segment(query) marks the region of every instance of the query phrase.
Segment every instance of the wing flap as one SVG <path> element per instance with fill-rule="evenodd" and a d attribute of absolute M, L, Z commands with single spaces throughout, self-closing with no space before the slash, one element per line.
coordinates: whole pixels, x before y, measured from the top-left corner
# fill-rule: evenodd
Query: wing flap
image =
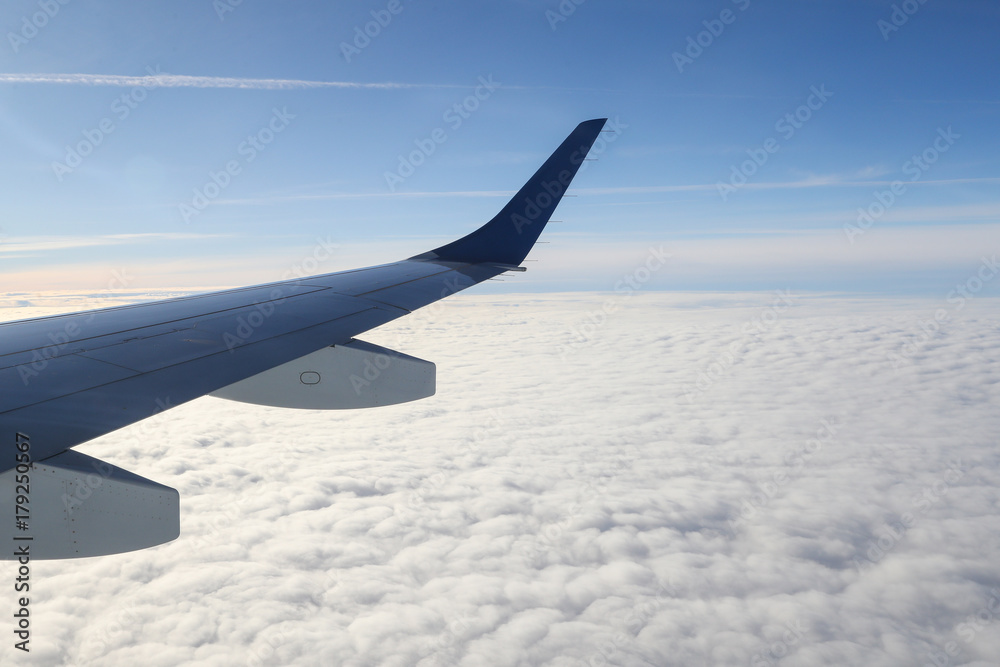
<path fill-rule="evenodd" d="M 88 389 L 92 387 L 128 378 L 138 374 L 133 370 L 76 355 L 68 355 L 62 357 L 25 364 L 0 370 L 0 386 L 7 388 L 2 399 L 5 409 L 12 410 L 60 396 Z"/>
<path fill-rule="evenodd" d="M 301 285 L 296 281 L 259 286 L 96 310 L 27 320 L 0 323 L 0 367 L 23 362 L 17 355 L 28 355 L 28 360 L 37 352 L 44 352 L 45 358 L 72 353 L 80 349 L 93 349 L 185 326 L 191 321 L 277 299 L 284 299 L 320 291 L 322 287 Z"/>

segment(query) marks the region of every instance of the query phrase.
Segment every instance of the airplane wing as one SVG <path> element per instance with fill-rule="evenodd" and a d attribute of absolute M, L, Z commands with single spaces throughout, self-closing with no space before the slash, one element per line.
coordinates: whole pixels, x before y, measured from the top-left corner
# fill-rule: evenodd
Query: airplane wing
<path fill-rule="evenodd" d="M 461 239 L 403 261 L 361 269 L 154 302 L 0 324 L 0 436 L 7 453 L 0 461 L 0 520 L 8 525 L 0 532 L 32 558 L 67 558 L 118 553 L 160 544 L 179 536 L 179 501 L 177 491 L 69 448 L 207 394 L 253 403 L 313 409 L 360 408 L 413 400 L 434 394 L 434 364 L 354 339 L 360 334 L 506 271 L 518 270 L 576 174 L 607 119 L 582 122 L 492 220 Z"/>

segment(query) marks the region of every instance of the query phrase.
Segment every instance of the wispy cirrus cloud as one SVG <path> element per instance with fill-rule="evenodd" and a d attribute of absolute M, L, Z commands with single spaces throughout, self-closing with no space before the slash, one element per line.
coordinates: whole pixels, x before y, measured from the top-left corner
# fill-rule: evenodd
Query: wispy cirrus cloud
<path fill-rule="evenodd" d="M 134 76 L 107 74 L 58 73 L 0 73 L 0 83 L 135 87 L 180 87 L 214 89 L 224 88 L 233 89 L 262 90 L 319 89 L 323 88 L 392 90 L 415 89 L 474 89 L 480 82 L 468 84 L 380 82 L 327 81 L 292 79 L 273 79 L 183 75 L 152 72 L 147 75 Z M 606 88 L 510 85 L 502 84 L 504 89 L 515 90 L 585 91 L 614 93 L 622 91 Z"/>
<path fill-rule="evenodd" d="M 402 89 L 459 88 L 468 87 L 455 84 L 435 84 L 379 82 L 322 81 L 291 79 L 265 79 L 165 74 L 158 73 L 140 76 L 70 73 L 0 73 L 0 83 L 82 85 L 87 86 L 158 87 L 222 88 L 268 90 L 322 88 L 363 89 Z"/>
<path fill-rule="evenodd" d="M 167 241 L 184 241 L 217 238 L 225 238 L 228 234 L 166 233 L 133 233 L 131 234 L 113 234 L 93 236 L 39 236 L 11 238 L 7 236 L 0 245 L 0 256 L 12 256 L 38 252 L 46 252 L 103 246 L 162 242 Z"/>
<path fill-rule="evenodd" d="M 224 199 L 214 202 L 223 205 L 254 205 L 307 201 L 351 199 L 430 198 L 475 197 L 509 197 L 517 193 L 513 190 L 472 190 L 466 191 L 335 192 L 323 192 Z M 775 190 L 792 189 L 870 187 L 890 186 L 893 180 L 856 180 L 844 179 L 838 176 L 816 176 L 797 180 L 756 183 L 743 186 L 749 190 Z M 573 188 L 573 194 L 590 195 L 657 194 L 681 192 L 717 192 L 717 184 L 710 183 L 692 184 L 597 187 Z M 930 180 L 908 183 L 907 186 L 939 186 L 1000 183 L 1000 177 L 983 177 Z"/>
<path fill-rule="evenodd" d="M 750 183 L 742 187 L 748 190 L 770 190 L 839 187 L 845 188 L 854 187 L 872 187 L 889 186 L 895 181 L 886 179 L 874 180 L 863 180 L 845 179 L 838 176 L 816 176 L 798 180 Z M 633 186 L 576 189 L 575 192 L 597 195 L 618 194 L 647 194 L 696 191 L 715 192 L 718 186 L 712 183 L 697 184 Z M 907 186 L 955 185 L 1000 183 L 1000 177 L 983 177 L 981 178 L 964 178 L 929 180 L 916 182 L 906 182 Z"/>

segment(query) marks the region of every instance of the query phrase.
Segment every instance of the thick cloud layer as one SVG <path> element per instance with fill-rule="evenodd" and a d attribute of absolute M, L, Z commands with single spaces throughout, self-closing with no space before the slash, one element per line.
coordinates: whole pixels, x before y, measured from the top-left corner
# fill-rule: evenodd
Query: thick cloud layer
<path fill-rule="evenodd" d="M 947 301 L 811 297 L 786 294 L 459 296 L 364 338 L 438 363 L 438 395 L 398 407 L 348 412 L 293 412 L 203 398 L 82 447 L 82 451 L 179 489 L 182 500 L 182 536 L 171 544 L 122 556 L 33 564 L 31 655 L 0 642 L 2 664 L 137 665 L 597 665 L 994 665 L 1000 652 L 1000 451 L 1000 347 L 996 300 Z M 8 301 L 7 313 L 30 314 L 33 303 Z"/>

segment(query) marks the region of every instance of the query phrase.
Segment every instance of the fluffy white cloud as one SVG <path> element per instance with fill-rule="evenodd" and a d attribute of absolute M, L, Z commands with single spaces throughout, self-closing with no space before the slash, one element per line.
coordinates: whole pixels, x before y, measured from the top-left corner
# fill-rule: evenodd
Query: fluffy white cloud
<path fill-rule="evenodd" d="M 942 301 L 757 294 L 635 294 L 460 296 L 364 337 L 438 363 L 438 396 L 403 406 L 358 412 L 293 412 L 203 398 L 87 445 L 80 450 L 179 489 L 182 500 L 182 537 L 156 549 L 96 559 L 33 563 L 31 656 L 0 643 L 0 663 L 86 665 L 553 665 L 993 665 L 1000 652 L 1000 455 L 997 448 L 1000 365 L 996 300 L 974 299 L 960 308 Z M 20 318 L 40 304 L 9 301 Z M 950 318 L 935 328 L 928 324 L 940 308 Z"/>

